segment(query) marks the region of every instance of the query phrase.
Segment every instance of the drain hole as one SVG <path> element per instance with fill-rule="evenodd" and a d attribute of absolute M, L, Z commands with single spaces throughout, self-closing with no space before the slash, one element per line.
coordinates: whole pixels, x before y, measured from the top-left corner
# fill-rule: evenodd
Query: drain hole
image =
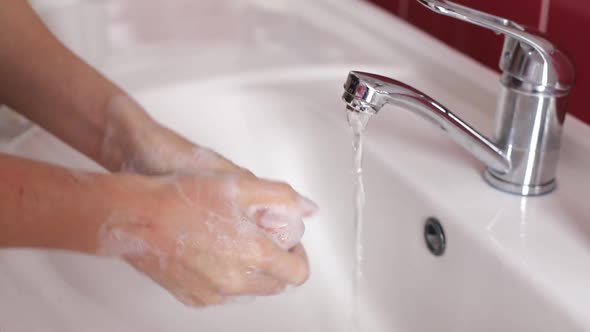
<path fill-rule="evenodd" d="M 446 240 L 443 228 L 439 221 L 435 217 L 431 217 L 426 220 L 424 228 L 424 237 L 427 247 L 432 254 L 436 256 L 440 256 L 443 255 L 446 247 Z"/>

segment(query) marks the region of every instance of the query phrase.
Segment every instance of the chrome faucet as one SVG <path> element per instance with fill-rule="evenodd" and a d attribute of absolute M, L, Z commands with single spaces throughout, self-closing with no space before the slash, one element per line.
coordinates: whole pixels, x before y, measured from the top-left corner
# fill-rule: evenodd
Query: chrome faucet
<path fill-rule="evenodd" d="M 431 120 L 449 134 L 451 138 L 470 152 L 487 166 L 484 175 L 485 180 L 494 187 L 507 192 L 527 196 L 544 194 L 552 191 L 556 186 L 555 178 L 560 146 L 562 128 L 566 112 L 567 97 L 574 82 L 574 69 L 568 58 L 544 38 L 511 21 L 481 12 L 444 0 L 417 0 L 435 12 L 475 24 L 505 35 L 504 45 L 499 65 L 502 72 L 500 79 L 502 87 L 497 106 L 496 129 L 493 141 L 485 137 L 439 103 L 418 90 L 390 78 L 362 72 L 350 72 L 344 87 L 343 99 L 347 104 L 347 110 L 376 114 L 385 104 L 393 104 L 417 113 Z"/>

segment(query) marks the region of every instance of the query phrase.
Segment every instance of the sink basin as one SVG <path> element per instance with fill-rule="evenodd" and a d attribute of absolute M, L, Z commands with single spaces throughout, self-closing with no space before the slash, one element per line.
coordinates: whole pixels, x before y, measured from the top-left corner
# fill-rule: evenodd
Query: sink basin
<path fill-rule="evenodd" d="M 22 301 L 31 314 L 51 312 L 50 320 L 57 326 L 83 328 L 89 322 L 107 328 L 192 330 L 196 327 L 210 331 L 303 331 L 340 331 L 350 324 L 352 294 L 353 218 L 350 134 L 342 104 L 338 97 L 342 78 L 329 76 L 346 70 L 325 70 L 326 78 L 317 78 L 318 69 L 298 70 L 299 76 L 285 79 L 285 75 L 253 74 L 245 79 L 232 77 L 205 82 L 186 83 L 139 91 L 135 95 L 156 119 L 193 140 L 219 151 L 263 177 L 286 180 L 299 190 L 314 198 L 322 208 L 321 213 L 309 221 L 304 241 L 310 256 L 312 276 L 304 286 L 277 297 L 259 298 L 250 303 L 199 310 L 185 308 L 166 293 L 122 263 L 112 260 L 55 253 L 17 252 L 4 254 L 2 260 L 13 279 L 2 292 Z M 361 291 L 360 326 L 371 331 L 425 331 L 437 328 L 442 331 L 503 330 L 568 331 L 582 330 L 567 311 L 556 303 L 537 286 L 525 256 L 505 257 L 510 250 L 533 253 L 538 240 L 527 228 L 536 226 L 528 216 L 559 198 L 560 192 L 546 197 L 527 199 L 501 193 L 487 186 L 480 176 L 482 167 L 422 119 L 412 114 L 393 110 L 374 117 L 368 126 L 365 161 L 367 203 L 364 245 L 366 253 Z M 28 151 L 29 156 L 78 168 L 93 168 L 92 163 L 57 141 L 47 141 L 47 135 L 41 130 L 20 144 L 19 151 Z M 427 250 L 423 238 L 423 223 L 431 215 L 441 220 L 448 239 L 448 249 L 442 257 L 435 257 Z M 420 74 L 400 71 L 403 80 L 412 80 L 436 93 L 437 85 Z M 4 302 L 1 312 L 12 312 L 19 307 Z M 29 302 L 19 294 L 23 288 L 31 292 Z M 305 72 L 316 73 L 316 78 L 305 79 Z M 22 286 L 21 290 L 8 285 L 16 282 Z M 31 265 L 40 270 L 31 274 Z M 280 83 L 270 77 L 283 77 Z"/>
<path fill-rule="evenodd" d="M 304 241 L 311 263 L 311 277 L 305 285 L 278 296 L 236 300 L 227 305 L 201 309 L 186 308 L 153 283 L 119 260 L 55 252 L 7 250 L 0 253 L 0 331 L 346 331 L 351 327 L 353 253 L 353 190 L 351 138 L 340 96 L 348 70 L 374 71 L 406 82 L 434 97 L 483 132 L 491 132 L 497 88 L 496 75 L 366 4 L 352 0 L 344 9 L 331 0 L 313 2 L 315 18 L 322 7 L 345 23 L 352 14 L 374 25 L 363 28 L 366 34 L 381 26 L 400 33 L 392 62 L 360 49 L 350 48 L 352 54 L 332 63 L 313 59 L 263 65 L 257 60 L 250 65 L 213 62 L 197 67 L 197 60 L 162 51 L 157 66 L 126 68 L 125 59 L 138 48 L 113 55 L 103 70 L 132 94 L 158 120 L 196 142 L 216 150 L 260 176 L 286 181 L 318 202 L 322 211 L 308 222 Z M 393 107 L 372 118 L 367 129 L 364 166 L 367 201 L 364 238 L 365 256 L 358 318 L 362 331 L 588 331 L 590 327 L 590 227 L 585 199 L 590 183 L 584 171 L 590 167 L 590 128 L 573 119 L 567 119 L 557 192 L 543 197 L 523 198 L 503 193 L 488 186 L 481 177 L 482 166 L 425 120 Z M 76 168 L 100 171 L 100 167 L 38 128 L 5 148 L 6 152 Z M 445 228 L 447 251 L 438 258 L 428 251 L 422 234 L 426 218 L 435 216 Z M 444 66 L 425 55 L 418 57 L 424 49 L 441 56 Z M 383 44 L 392 42 L 388 36 L 381 36 Z M 140 2 L 122 1 L 131 6 Z M 216 65 L 220 71 L 210 75 Z M 318 29 L 325 31 L 317 18 Z M 277 1 L 286 6 L 291 1 Z"/>

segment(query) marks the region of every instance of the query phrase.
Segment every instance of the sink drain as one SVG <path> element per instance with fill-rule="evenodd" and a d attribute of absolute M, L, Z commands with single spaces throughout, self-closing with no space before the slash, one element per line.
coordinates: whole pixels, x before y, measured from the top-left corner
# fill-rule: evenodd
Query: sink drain
<path fill-rule="evenodd" d="M 446 246 L 446 240 L 444 230 L 437 218 L 431 217 L 426 220 L 424 228 L 424 237 L 427 247 L 432 254 L 436 256 L 440 256 L 444 254 Z"/>

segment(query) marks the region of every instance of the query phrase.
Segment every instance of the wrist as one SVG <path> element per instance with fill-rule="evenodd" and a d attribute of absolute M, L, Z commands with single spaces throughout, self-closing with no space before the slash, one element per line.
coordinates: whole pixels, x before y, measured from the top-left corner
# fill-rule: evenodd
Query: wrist
<path fill-rule="evenodd" d="M 97 174 L 92 176 L 90 187 L 86 192 L 86 198 L 79 208 L 80 220 L 86 220 L 85 225 L 79 225 L 74 233 L 78 235 L 74 242 L 65 249 L 94 254 L 109 254 L 103 251 L 106 232 L 109 226 L 115 223 L 132 222 L 151 216 L 150 211 L 154 211 L 157 204 L 152 194 L 157 187 L 155 179 L 132 174 L 122 173 L 118 174 Z"/>
<path fill-rule="evenodd" d="M 103 135 L 100 154 L 100 163 L 112 172 L 124 171 L 138 159 L 140 159 L 140 148 L 141 142 L 147 140 L 150 132 L 158 129 L 158 124 L 147 114 L 143 108 L 130 97 L 126 95 L 118 95 L 110 99 L 106 106 L 104 111 L 105 117 Z"/>
<path fill-rule="evenodd" d="M 102 164 L 110 170 L 116 172 L 129 172 L 147 175 L 164 175 L 182 173 L 191 173 L 196 171 L 217 172 L 232 172 L 249 173 L 213 151 L 196 145 L 172 130 L 161 125 L 149 116 L 140 105 L 127 96 L 119 96 L 113 98 L 109 103 L 105 112 L 106 116 L 105 132 L 102 147 Z"/>

